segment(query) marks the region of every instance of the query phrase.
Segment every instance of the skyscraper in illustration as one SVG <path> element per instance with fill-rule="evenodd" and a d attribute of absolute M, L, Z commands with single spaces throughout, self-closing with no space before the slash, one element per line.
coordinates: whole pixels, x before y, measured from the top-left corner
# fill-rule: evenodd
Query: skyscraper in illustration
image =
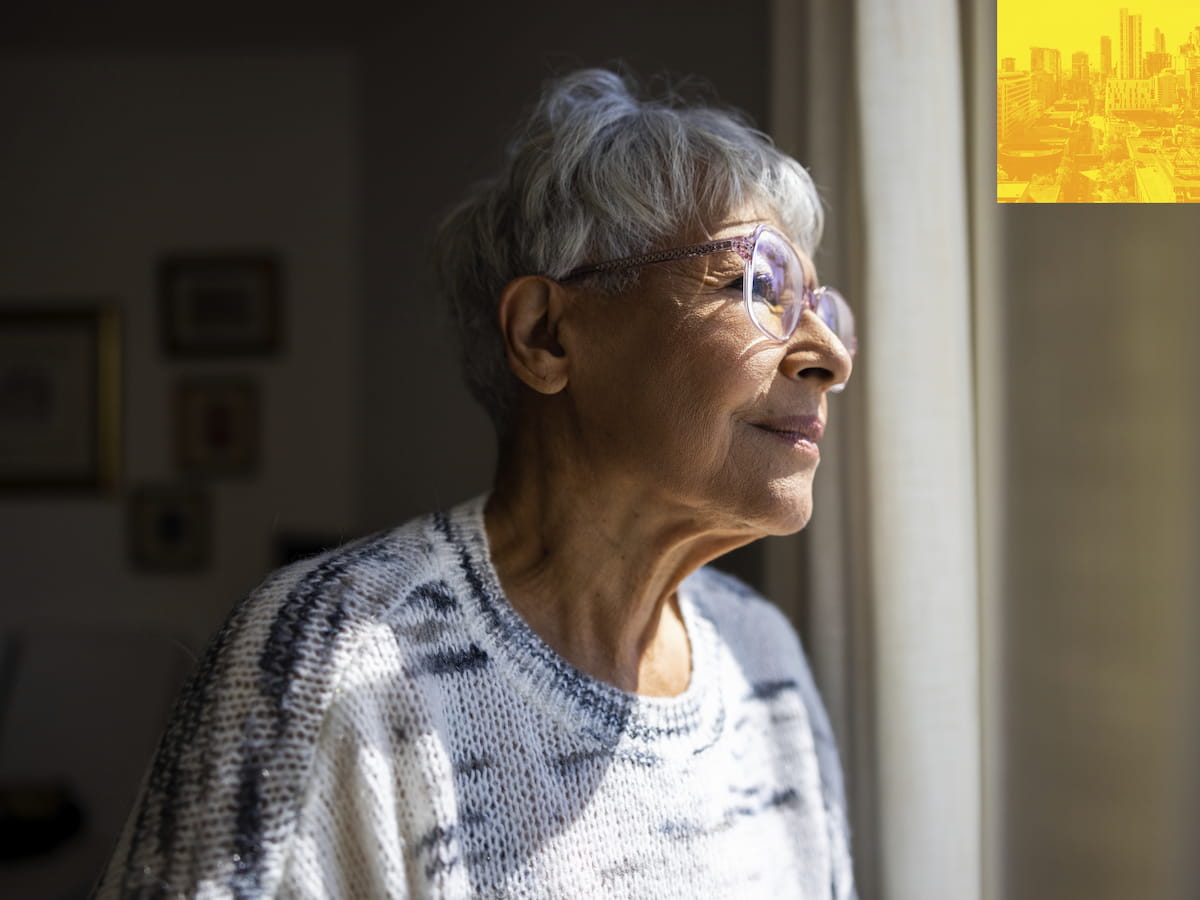
<path fill-rule="evenodd" d="M 1100 42 L 1100 73 L 1102 77 L 1107 78 L 1112 75 L 1112 42 L 1110 37 L 1106 35 L 1101 37 Z"/>
<path fill-rule="evenodd" d="M 1073 89 L 1075 96 L 1086 96 L 1088 84 L 1090 80 L 1090 71 L 1088 53 L 1081 51 L 1072 54 L 1072 73 Z"/>
<path fill-rule="evenodd" d="M 1128 8 L 1121 8 L 1119 12 L 1119 41 L 1118 78 L 1123 79 L 1143 79 L 1142 24 L 1141 14 L 1130 14 Z"/>

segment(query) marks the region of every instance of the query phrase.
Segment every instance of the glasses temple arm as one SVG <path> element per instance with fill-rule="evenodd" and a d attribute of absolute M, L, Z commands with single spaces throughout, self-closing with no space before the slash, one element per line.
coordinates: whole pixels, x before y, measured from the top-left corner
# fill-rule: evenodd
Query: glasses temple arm
<path fill-rule="evenodd" d="M 581 266 L 569 272 L 559 280 L 564 282 L 600 272 L 617 271 L 645 266 L 664 262 L 696 257 L 729 250 L 737 251 L 747 261 L 750 257 L 754 241 L 746 236 L 702 243 L 681 248 L 660 251 Z"/>

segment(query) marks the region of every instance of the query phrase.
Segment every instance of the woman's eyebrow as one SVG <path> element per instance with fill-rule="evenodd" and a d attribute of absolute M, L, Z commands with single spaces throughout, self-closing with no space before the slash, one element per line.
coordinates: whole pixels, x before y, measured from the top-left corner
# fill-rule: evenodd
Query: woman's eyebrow
<path fill-rule="evenodd" d="M 708 261 L 703 274 L 705 279 L 723 279 L 744 274 L 745 262 L 735 254 L 730 253 L 726 259 L 727 254 L 714 254 Z"/>

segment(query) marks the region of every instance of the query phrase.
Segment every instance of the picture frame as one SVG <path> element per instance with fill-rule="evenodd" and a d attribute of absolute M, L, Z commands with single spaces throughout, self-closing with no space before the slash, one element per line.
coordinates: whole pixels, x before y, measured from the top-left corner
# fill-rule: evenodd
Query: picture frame
<path fill-rule="evenodd" d="M 193 475 L 248 475 L 258 467 L 261 440 L 260 401 L 258 386 L 252 379 L 244 377 L 182 378 L 175 386 L 173 398 L 174 461 L 181 472 Z"/>
<path fill-rule="evenodd" d="M 211 357 L 269 356 L 281 346 L 282 310 L 280 267 L 276 258 L 268 254 L 230 254 L 211 255 L 169 255 L 160 260 L 158 274 L 162 341 L 168 356 L 194 358 Z"/>
<path fill-rule="evenodd" d="M 212 503 L 208 490 L 192 485 L 153 484 L 140 486 L 130 492 L 127 502 L 127 520 L 129 557 L 134 569 L 164 573 L 198 572 L 206 568 L 210 562 L 212 539 Z"/>
<path fill-rule="evenodd" d="M 0 305 L 0 491 L 55 490 L 112 491 L 119 480 L 121 375 L 120 314 L 116 308 L 103 302 L 70 306 Z"/>

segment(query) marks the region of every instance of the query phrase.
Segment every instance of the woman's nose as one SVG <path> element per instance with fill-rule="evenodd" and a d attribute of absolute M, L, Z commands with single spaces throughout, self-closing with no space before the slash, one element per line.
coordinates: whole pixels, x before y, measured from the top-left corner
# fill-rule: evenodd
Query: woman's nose
<path fill-rule="evenodd" d="M 790 378 L 814 379 L 825 391 L 845 384 L 849 378 L 853 368 L 852 356 L 837 336 L 810 310 L 806 310 L 789 342 L 789 349 L 782 363 L 784 374 Z"/>

